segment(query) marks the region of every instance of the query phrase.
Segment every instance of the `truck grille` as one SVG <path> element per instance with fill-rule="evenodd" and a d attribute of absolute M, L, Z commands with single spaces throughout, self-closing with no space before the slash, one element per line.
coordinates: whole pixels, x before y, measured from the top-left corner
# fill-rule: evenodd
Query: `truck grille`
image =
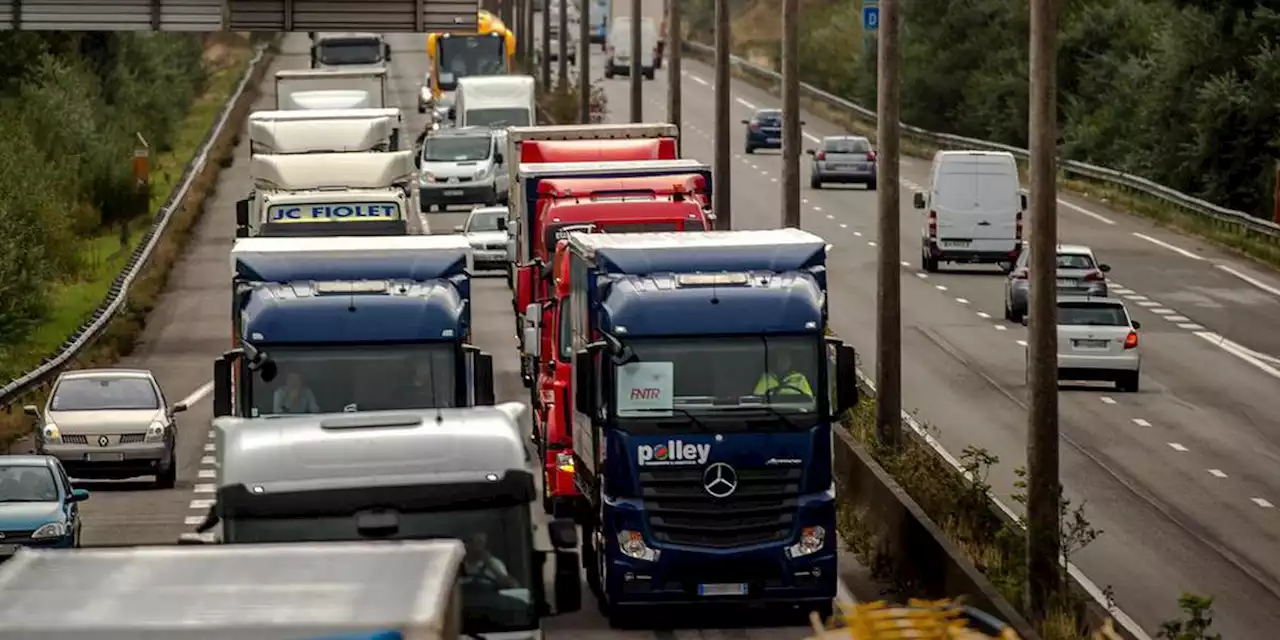
<path fill-rule="evenodd" d="M 644 471 L 639 474 L 642 496 L 650 530 L 656 541 L 709 548 L 728 548 L 787 540 L 792 532 L 802 476 L 801 469 L 764 468 L 760 469 L 737 469 L 738 485 L 733 494 L 724 498 L 716 498 L 707 493 L 703 481 L 703 469 L 667 469 Z"/>

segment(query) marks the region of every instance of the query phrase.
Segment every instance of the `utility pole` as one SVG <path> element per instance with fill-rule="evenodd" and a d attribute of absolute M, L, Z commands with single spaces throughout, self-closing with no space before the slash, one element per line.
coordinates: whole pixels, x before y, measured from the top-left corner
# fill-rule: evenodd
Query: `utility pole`
<path fill-rule="evenodd" d="M 500 4 L 500 20 L 509 28 L 514 27 L 514 4 L 517 0 L 499 0 Z"/>
<path fill-rule="evenodd" d="M 630 110 L 631 122 L 638 123 L 643 122 L 643 104 L 641 55 L 642 45 L 642 31 L 641 27 L 642 13 L 642 0 L 632 0 L 631 9 L 630 66 L 629 70 L 630 90 Z"/>
<path fill-rule="evenodd" d="M 533 0 L 523 0 L 523 5 L 524 11 L 522 16 L 521 29 L 521 36 L 526 64 L 526 70 L 530 75 L 534 75 L 535 71 L 534 63 L 535 37 L 534 11 Z"/>
<path fill-rule="evenodd" d="M 553 89 L 551 85 L 550 42 L 550 4 L 552 0 L 542 0 L 543 4 L 541 13 L 541 30 L 540 73 L 541 84 L 543 92 L 549 92 Z"/>
<path fill-rule="evenodd" d="M 567 18 L 568 6 L 568 0 L 558 0 L 559 11 L 557 29 L 557 46 L 558 88 L 567 88 L 569 83 L 568 72 L 568 22 Z"/>
<path fill-rule="evenodd" d="M 799 0 L 782 0 L 782 117 L 782 227 L 797 228 L 801 227 L 799 161 L 802 138 L 800 120 L 798 66 L 798 24 Z"/>
<path fill-rule="evenodd" d="M 715 111 L 715 135 L 713 212 L 717 216 L 716 227 L 722 230 L 732 230 L 730 127 L 730 80 L 729 57 L 730 41 L 728 0 L 714 0 L 715 26 L 715 68 L 714 89 Z"/>
<path fill-rule="evenodd" d="M 1030 409 L 1028 415 L 1027 470 L 1028 574 L 1026 595 L 1028 607 L 1034 618 L 1041 620 L 1052 605 L 1061 586 L 1060 543 L 1060 492 L 1056 308 L 1056 247 L 1057 243 L 1056 192 L 1056 81 L 1058 0 L 1033 0 L 1031 4 L 1030 61 L 1030 196 L 1031 220 L 1028 381 L 1030 388 Z"/>
<path fill-rule="evenodd" d="M 591 100 L 590 31 L 592 24 L 592 8 L 594 4 L 594 0 L 580 0 L 577 63 L 579 87 L 579 122 L 585 124 L 591 122 Z"/>
<path fill-rule="evenodd" d="M 901 415 L 901 299 L 899 177 L 900 139 L 900 95 L 901 53 L 900 44 L 901 0 L 880 0 L 878 38 L 877 139 L 877 208 L 878 212 L 877 331 L 876 389 L 877 395 L 877 436 L 881 443 L 896 450 L 902 438 Z"/>
<path fill-rule="evenodd" d="M 681 45 L 682 30 L 681 19 L 681 0 L 668 0 L 666 49 L 669 54 L 667 120 L 679 129 L 682 125 L 682 81 L 681 70 L 682 66 Z M 677 156 L 680 157 L 680 142 L 683 138 L 682 134 L 677 140 Z"/>

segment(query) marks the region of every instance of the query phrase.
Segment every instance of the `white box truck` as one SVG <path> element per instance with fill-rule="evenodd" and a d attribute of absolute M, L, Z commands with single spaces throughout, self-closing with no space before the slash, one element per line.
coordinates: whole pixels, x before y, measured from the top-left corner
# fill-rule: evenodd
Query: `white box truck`
<path fill-rule="evenodd" d="M 276 110 L 380 108 L 389 107 L 387 70 L 382 67 L 344 70 L 325 69 L 281 70 L 276 72 Z"/>

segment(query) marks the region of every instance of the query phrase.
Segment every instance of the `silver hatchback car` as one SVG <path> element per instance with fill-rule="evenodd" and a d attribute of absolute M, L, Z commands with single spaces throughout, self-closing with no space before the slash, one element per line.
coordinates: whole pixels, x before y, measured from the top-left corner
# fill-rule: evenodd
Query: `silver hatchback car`
<path fill-rule="evenodd" d="M 868 138 L 857 136 L 827 136 L 822 139 L 818 150 L 809 149 L 805 152 L 812 156 L 810 176 L 810 187 L 819 190 L 826 183 L 841 183 L 864 184 L 868 190 L 875 190 L 877 186 L 877 174 L 876 155 Z"/>
<path fill-rule="evenodd" d="M 1056 263 L 1057 295 L 1066 296 L 1108 297 L 1108 284 L 1105 274 L 1111 270 L 1109 265 L 1099 263 L 1090 247 L 1079 245 L 1058 245 Z M 1006 279 L 1004 309 L 1005 318 L 1012 322 L 1019 322 L 1026 315 L 1029 301 L 1029 262 L 1031 253 L 1028 244 L 1024 243 L 1017 261 Z"/>
<path fill-rule="evenodd" d="M 24 406 L 24 411 L 38 420 L 35 442 L 37 454 L 56 457 L 72 477 L 84 479 L 119 479 L 155 475 L 157 488 L 173 488 L 176 481 L 176 426 L 174 415 L 187 409 L 184 403 L 167 406 L 161 389 L 150 371 L 135 369 L 86 369 L 63 372 L 55 382 L 43 412 L 33 405 Z"/>

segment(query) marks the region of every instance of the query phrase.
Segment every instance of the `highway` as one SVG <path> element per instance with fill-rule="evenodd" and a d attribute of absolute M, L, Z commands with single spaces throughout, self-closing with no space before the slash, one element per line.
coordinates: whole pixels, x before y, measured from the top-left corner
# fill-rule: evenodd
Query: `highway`
<path fill-rule="evenodd" d="M 1065 194 L 1059 205 L 1061 242 L 1089 244 L 1111 268 L 1113 295 L 1121 296 L 1142 325 L 1143 372 L 1141 393 L 1120 394 L 1107 387 L 1064 387 L 1061 395 L 1062 471 L 1067 494 L 1075 504 L 1086 502 L 1086 516 L 1105 534 L 1072 560 L 1101 588 L 1112 587 L 1117 604 L 1149 631 L 1176 615 L 1176 599 L 1184 591 L 1216 596 L 1214 628 L 1228 638 L 1265 638 L 1280 621 L 1280 436 L 1274 416 L 1280 407 L 1280 364 L 1268 354 L 1280 354 L 1280 337 L 1269 324 L 1280 317 L 1280 276 L 1208 245 L 1159 228 L 1135 216 L 1106 210 Z M 1010 505 L 1015 469 L 1025 464 L 1025 328 L 1003 321 L 1003 278 L 998 270 L 972 267 L 925 275 L 919 265 L 922 213 L 911 208 L 911 192 L 927 181 L 929 162 L 906 156 L 902 162 L 902 266 L 904 408 L 939 430 L 938 438 L 956 455 L 967 445 L 983 447 L 1001 458 L 990 478 L 998 494 Z M 876 195 L 859 187 L 808 188 L 808 156 L 802 156 L 802 226 L 834 244 L 830 258 L 832 328 L 859 348 L 865 371 L 874 372 L 876 234 Z M 743 120 L 756 108 L 780 106 L 780 99 L 736 79 L 731 100 L 733 223 L 735 229 L 776 228 L 781 221 L 781 160 L 777 151 L 742 155 Z M 683 73 L 683 154 L 711 163 L 714 157 L 713 68 L 685 57 Z M 644 120 L 666 119 L 666 69 L 645 86 Z M 612 121 L 629 121 L 628 80 L 605 81 Z M 805 112 L 807 146 L 814 147 L 822 136 L 843 133 L 839 127 Z"/>

